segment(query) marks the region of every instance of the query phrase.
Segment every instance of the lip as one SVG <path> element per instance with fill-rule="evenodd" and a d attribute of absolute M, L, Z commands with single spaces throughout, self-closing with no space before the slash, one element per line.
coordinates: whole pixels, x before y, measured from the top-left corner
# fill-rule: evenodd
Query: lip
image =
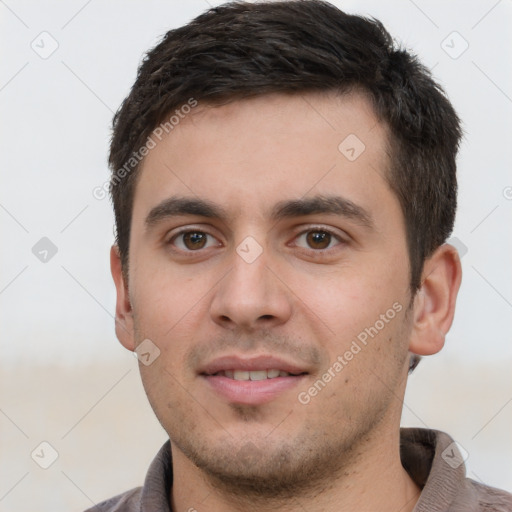
<path fill-rule="evenodd" d="M 208 386 L 216 395 L 220 396 L 229 403 L 245 405 L 258 405 L 270 402 L 276 399 L 285 392 L 297 386 L 309 373 L 307 369 L 296 364 L 273 356 L 261 355 L 254 357 L 227 356 L 218 358 L 204 366 L 198 373 Z M 257 371 L 267 369 L 278 369 L 295 375 L 255 381 L 238 381 L 222 375 L 215 375 L 218 371 L 233 370 Z"/>
<path fill-rule="evenodd" d="M 207 375 L 213 375 L 218 372 L 228 370 L 237 370 L 254 371 L 270 369 L 276 369 L 284 371 L 288 373 L 297 374 L 308 373 L 307 368 L 274 356 L 266 355 L 260 355 L 251 357 L 229 356 L 220 357 L 207 364 L 199 370 L 198 374 Z"/>

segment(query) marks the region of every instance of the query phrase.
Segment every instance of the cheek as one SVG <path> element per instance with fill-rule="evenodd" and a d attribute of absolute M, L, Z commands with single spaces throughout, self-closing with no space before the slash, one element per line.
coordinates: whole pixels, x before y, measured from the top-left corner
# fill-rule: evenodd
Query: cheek
<path fill-rule="evenodd" d="M 134 287 L 134 293 L 135 301 L 133 305 L 136 342 L 138 345 L 148 338 L 157 347 L 158 357 L 150 366 L 140 365 L 141 373 L 146 385 L 150 385 L 154 378 L 169 379 L 165 371 L 171 375 L 175 375 L 184 358 L 187 337 L 186 333 L 195 332 L 190 323 L 197 305 L 197 298 L 191 293 L 179 292 L 183 285 L 177 280 L 163 279 L 157 274 L 145 276 L 141 274 L 137 276 L 138 281 Z"/>
<path fill-rule="evenodd" d="M 404 286 L 396 284 L 404 280 L 402 275 L 394 275 L 390 270 L 373 268 L 357 269 L 352 266 L 341 270 L 322 275 L 296 277 L 296 284 L 297 294 L 301 300 L 316 316 L 329 329 L 332 338 L 346 340 L 355 336 L 379 321 L 378 328 L 381 324 L 380 319 L 381 315 L 385 315 L 385 320 L 391 317 L 395 318 L 397 311 L 405 308 Z"/>
<path fill-rule="evenodd" d="M 165 258 L 154 254 L 139 257 L 139 261 L 144 261 L 144 265 L 139 265 L 133 273 L 133 283 L 131 291 L 139 323 L 145 330 L 161 336 L 177 328 L 191 316 L 197 308 L 201 306 L 201 302 L 212 286 L 205 274 L 198 276 L 171 266 Z"/>
<path fill-rule="evenodd" d="M 343 278 L 326 280 L 322 286 L 312 285 L 305 303 L 314 306 L 313 311 L 327 328 L 319 338 L 328 354 L 329 366 L 323 371 L 331 370 L 336 376 L 325 397 L 335 403 L 347 396 L 352 396 L 351 403 L 367 404 L 387 389 L 394 389 L 397 379 L 403 372 L 403 363 L 407 353 L 407 337 L 404 331 L 404 317 L 407 306 L 407 294 L 401 293 L 397 284 L 399 277 L 393 275 L 392 271 L 384 272 L 381 268 L 381 273 L 369 271 L 359 275 L 355 272 L 348 273 Z M 315 318 L 310 315 L 310 321 L 315 323 Z"/>

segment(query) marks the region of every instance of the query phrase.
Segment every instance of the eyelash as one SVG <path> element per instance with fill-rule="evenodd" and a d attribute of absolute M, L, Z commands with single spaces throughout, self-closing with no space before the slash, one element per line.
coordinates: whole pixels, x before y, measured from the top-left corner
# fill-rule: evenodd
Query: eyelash
<path fill-rule="evenodd" d="M 337 242 L 333 247 L 329 247 L 325 249 L 317 249 L 302 247 L 297 247 L 300 249 L 315 254 L 316 256 L 320 256 L 329 252 L 340 245 L 346 244 L 347 240 L 332 230 L 321 226 L 311 226 L 301 231 L 294 236 L 293 240 L 296 240 L 300 237 L 308 234 L 309 233 L 319 232 L 328 234 Z M 215 239 L 217 238 L 213 235 L 202 229 L 192 229 L 188 227 L 174 234 L 165 245 L 174 245 L 174 242 L 180 237 L 190 233 L 199 233 Z M 177 251 L 179 251 L 192 254 L 196 252 L 198 253 L 202 252 L 202 248 L 196 250 L 176 248 Z"/>
<path fill-rule="evenodd" d="M 330 247 L 326 249 L 316 249 L 300 247 L 302 249 L 311 251 L 317 255 L 321 255 L 326 253 L 332 250 L 339 245 L 346 243 L 346 240 L 342 238 L 339 234 L 330 229 L 324 227 L 318 226 L 313 226 L 306 229 L 295 235 L 294 240 L 298 239 L 300 237 L 309 233 L 319 232 L 328 234 L 335 240 L 338 242 L 334 247 Z"/>
<path fill-rule="evenodd" d="M 173 235 L 166 243 L 166 245 L 174 245 L 175 240 L 187 234 L 194 233 L 198 233 L 206 235 L 208 237 L 216 239 L 213 235 L 201 229 L 195 229 L 188 228 L 181 230 Z M 176 249 L 180 251 L 189 253 L 200 252 L 200 249 L 196 250 L 196 251 L 188 249 L 189 250 L 178 248 Z"/>

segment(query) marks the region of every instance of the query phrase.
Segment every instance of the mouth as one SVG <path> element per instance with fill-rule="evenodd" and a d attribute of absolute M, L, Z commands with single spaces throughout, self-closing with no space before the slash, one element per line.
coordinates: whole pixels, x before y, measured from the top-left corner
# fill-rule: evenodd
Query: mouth
<path fill-rule="evenodd" d="M 307 369 L 293 363 L 270 356 L 245 357 L 227 356 L 213 361 L 199 371 L 199 377 L 205 381 L 210 391 L 228 403 L 250 405 L 259 405 L 275 400 L 298 385 L 309 373 Z"/>
<path fill-rule="evenodd" d="M 236 370 L 222 370 L 210 376 L 220 376 L 239 381 L 260 381 L 270 379 L 275 379 L 279 377 L 296 377 L 305 374 L 305 372 L 296 374 L 277 369 L 254 370 L 250 371 L 238 369 Z"/>

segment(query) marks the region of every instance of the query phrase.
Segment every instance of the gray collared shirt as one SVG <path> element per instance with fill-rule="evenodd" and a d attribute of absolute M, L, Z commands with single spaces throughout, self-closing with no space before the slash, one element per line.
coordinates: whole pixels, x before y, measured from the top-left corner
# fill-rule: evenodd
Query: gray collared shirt
<path fill-rule="evenodd" d="M 512 512 L 512 494 L 479 483 L 466 477 L 466 470 L 461 453 L 451 437 L 440 431 L 415 428 L 402 428 L 400 447 L 402 464 L 416 484 L 423 490 L 413 512 Z M 168 440 L 162 447 L 150 466 L 143 486 L 109 499 L 90 508 L 85 512 L 171 512 L 170 498 L 173 475 L 170 444 Z"/>

